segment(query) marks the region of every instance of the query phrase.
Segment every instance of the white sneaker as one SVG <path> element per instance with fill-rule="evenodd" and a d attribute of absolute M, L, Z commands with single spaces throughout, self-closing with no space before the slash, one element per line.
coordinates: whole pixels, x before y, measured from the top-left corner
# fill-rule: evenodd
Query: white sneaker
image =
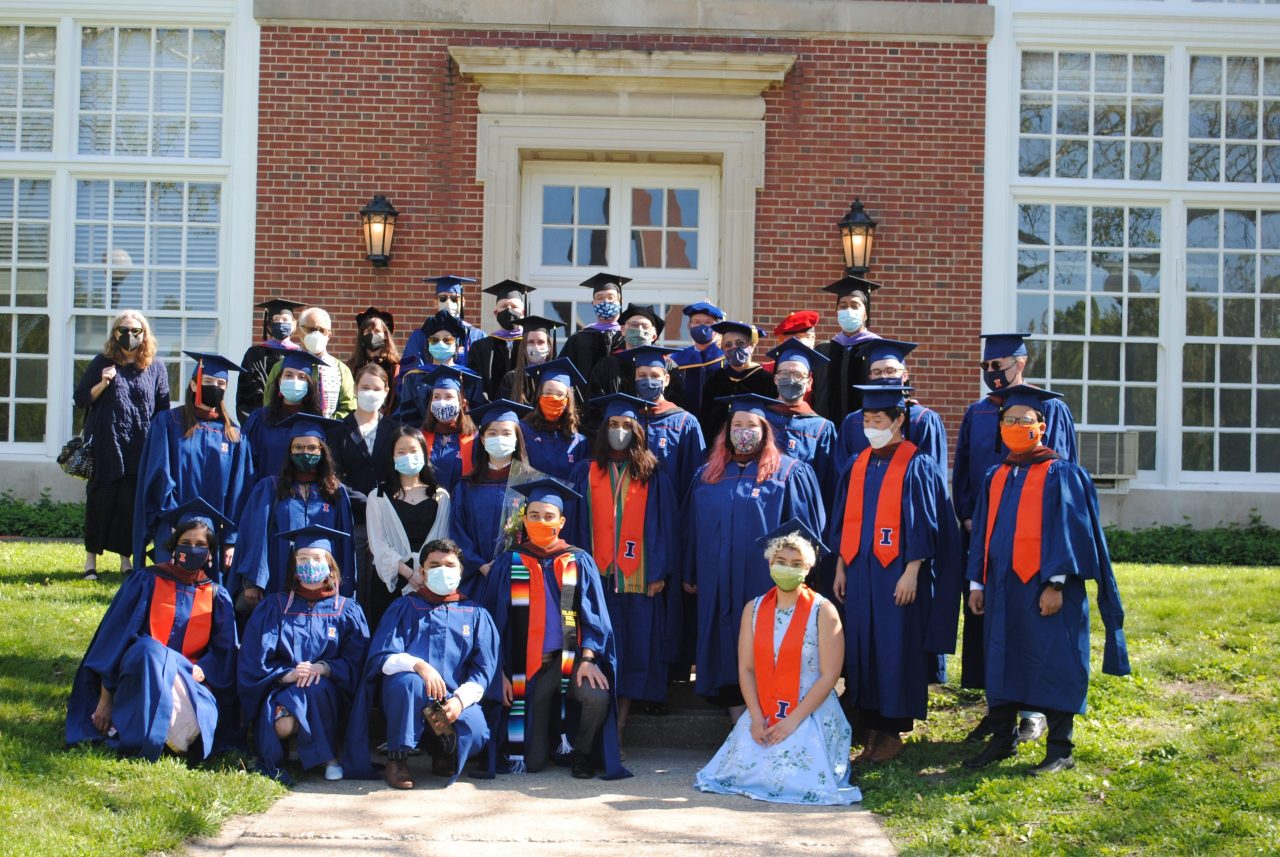
<path fill-rule="evenodd" d="M 337 781 L 343 779 L 344 773 L 342 766 L 335 761 L 325 764 L 324 775 L 325 779 L 329 781 Z"/>

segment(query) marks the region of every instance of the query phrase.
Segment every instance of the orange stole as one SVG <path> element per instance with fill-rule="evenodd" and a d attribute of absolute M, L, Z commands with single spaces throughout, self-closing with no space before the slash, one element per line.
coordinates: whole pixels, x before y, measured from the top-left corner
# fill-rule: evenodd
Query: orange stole
<path fill-rule="evenodd" d="M 473 446 L 476 434 L 466 435 L 459 434 L 459 453 L 461 460 L 461 475 L 466 478 L 472 474 L 474 465 L 473 458 Z M 424 432 L 424 437 L 426 441 L 426 457 L 429 462 L 436 436 L 436 432 Z"/>
<path fill-rule="evenodd" d="M 608 468 L 593 461 L 589 469 L 590 502 L 592 525 L 593 554 L 602 575 L 612 574 L 614 567 L 630 580 L 640 568 L 643 561 L 644 522 L 649 488 L 648 482 L 641 483 L 629 477 L 623 468 L 616 489 L 612 485 Z M 617 515 L 619 500 L 622 506 L 621 527 Z"/>
<path fill-rule="evenodd" d="M 214 587 L 212 583 L 196 586 L 190 617 L 183 637 L 181 653 L 194 663 L 208 646 L 211 633 Z M 163 645 L 168 646 L 175 619 L 177 583 L 167 578 L 156 575 L 149 617 L 149 634 Z"/>
<path fill-rule="evenodd" d="M 876 532 L 882 535 L 877 540 L 872 550 L 882 566 L 887 567 L 896 559 L 900 551 L 902 492 L 907 465 L 918 448 L 910 442 L 903 440 L 893 454 L 879 492 L 875 514 Z M 850 474 L 843 516 L 840 555 L 848 566 L 859 551 L 864 507 L 863 493 L 868 465 L 872 452 L 868 447 L 858 457 Z"/>
<path fill-rule="evenodd" d="M 546 589 L 541 565 L 536 557 L 526 554 L 519 554 L 521 561 L 529 572 L 528 589 L 528 629 L 525 654 L 525 681 L 531 680 L 541 667 L 543 656 L 543 646 L 546 630 Z M 567 577 L 571 584 L 577 586 L 578 566 L 570 550 L 555 557 L 553 569 L 562 591 Z M 559 610 L 564 625 L 576 628 L 576 613 Z M 562 673 L 564 665 L 562 655 Z"/>
<path fill-rule="evenodd" d="M 1043 520 L 1043 491 L 1051 460 L 1030 464 L 1020 497 L 1014 531 L 1013 570 L 1024 584 L 1030 582 L 1040 570 Z M 985 585 L 991 538 L 1006 482 L 1014 466 L 1006 463 L 1001 465 L 993 476 L 989 490 L 984 559 L 983 580 Z"/>
<path fill-rule="evenodd" d="M 757 611 L 753 640 L 754 669 L 759 702 L 768 727 L 786 717 L 800 703 L 800 679 L 804 633 L 815 599 L 813 591 L 802 584 L 793 614 L 785 633 L 775 662 L 773 646 L 777 593 L 776 586 L 762 597 Z"/>

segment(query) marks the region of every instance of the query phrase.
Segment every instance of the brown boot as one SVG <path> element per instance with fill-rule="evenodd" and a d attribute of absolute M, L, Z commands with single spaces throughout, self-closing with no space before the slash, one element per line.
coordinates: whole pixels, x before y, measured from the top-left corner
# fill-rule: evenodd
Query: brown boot
<path fill-rule="evenodd" d="M 854 764 L 864 763 L 870 761 L 872 756 L 875 752 L 880 739 L 881 733 L 874 730 L 867 730 L 863 749 L 853 760 Z"/>
<path fill-rule="evenodd" d="M 398 759 L 388 759 L 384 773 L 385 780 L 391 788 L 403 790 L 413 789 L 414 783 L 410 777 L 410 773 L 406 762 Z"/>
<path fill-rule="evenodd" d="M 903 747 L 903 743 L 898 733 L 883 733 L 878 733 L 879 739 L 873 752 L 867 759 L 868 763 L 877 764 L 887 762 L 901 754 Z"/>

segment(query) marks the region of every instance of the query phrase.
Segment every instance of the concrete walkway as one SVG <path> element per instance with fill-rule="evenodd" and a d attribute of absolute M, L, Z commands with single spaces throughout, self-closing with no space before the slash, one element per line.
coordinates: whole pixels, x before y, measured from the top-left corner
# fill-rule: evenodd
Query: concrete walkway
<path fill-rule="evenodd" d="M 574 854 L 595 857 L 647 857 L 678 853 L 682 857 L 796 854 L 884 857 L 897 854 L 874 815 L 859 808 L 811 808 L 780 805 L 698 792 L 690 786 L 695 772 L 712 755 L 703 751 L 634 749 L 627 764 L 636 776 L 623 781 L 573 780 L 567 769 L 558 768 L 535 775 L 507 775 L 490 782 L 463 778 L 446 792 L 426 770 L 430 761 L 424 756 L 409 760 L 418 787 L 408 792 L 390 790 L 380 781 L 325 782 L 312 777 L 262 815 L 231 819 L 217 838 L 192 842 L 188 852 L 193 857 L 325 857 L 329 855 L 456 855 L 460 857 L 555 857 Z"/>

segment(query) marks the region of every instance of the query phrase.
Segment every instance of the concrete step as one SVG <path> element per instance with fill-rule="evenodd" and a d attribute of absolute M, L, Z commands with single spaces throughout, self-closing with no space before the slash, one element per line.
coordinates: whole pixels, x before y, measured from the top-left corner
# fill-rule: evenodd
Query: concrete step
<path fill-rule="evenodd" d="M 711 706 L 694 693 L 692 682 L 673 682 L 668 687 L 667 714 L 662 716 L 644 714 L 642 704 L 634 704 L 627 726 L 623 744 L 628 747 L 665 748 L 702 750 L 712 754 L 718 748 L 730 731 L 731 725 L 725 709 Z"/>

